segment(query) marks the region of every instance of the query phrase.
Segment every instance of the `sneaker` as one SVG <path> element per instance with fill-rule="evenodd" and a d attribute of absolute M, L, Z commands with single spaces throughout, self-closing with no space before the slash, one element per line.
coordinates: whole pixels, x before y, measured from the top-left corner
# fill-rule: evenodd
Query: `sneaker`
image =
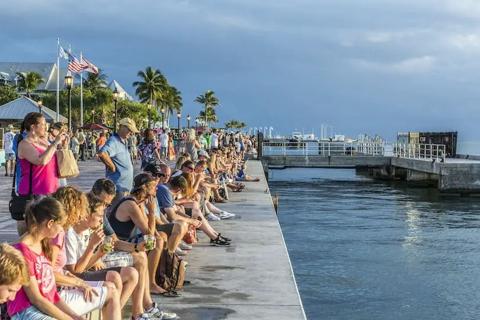
<path fill-rule="evenodd" d="M 212 214 L 207 215 L 206 217 L 208 221 L 220 221 L 221 219 L 221 218 L 212 213 Z"/>
<path fill-rule="evenodd" d="M 221 219 L 229 219 L 235 217 L 236 215 L 232 213 L 230 213 L 226 211 L 221 211 L 219 215 Z"/>
<path fill-rule="evenodd" d="M 212 238 L 210 241 L 210 245 L 215 246 L 229 246 L 230 244 L 231 243 L 223 239 L 219 236 L 219 237 L 213 240 Z"/>
<path fill-rule="evenodd" d="M 148 319 L 168 320 L 177 319 L 177 314 L 172 312 L 167 312 L 160 310 L 156 302 L 154 302 L 152 307 L 145 313 L 149 318 Z M 141 319 L 143 320 L 143 318 L 139 318 Z"/>
<path fill-rule="evenodd" d="M 180 248 L 178 247 L 175 251 L 175 253 L 179 256 L 185 256 L 188 254 Z"/>
<path fill-rule="evenodd" d="M 134 320 L 152 320 L 156 318 L 150 317 L 152 316 L 147 313 L 144 313 L 139 316 L 135 317 L 132 316 L 131 319 Z"/>
<path fill-rule="evenodd" d="M 183 250 L 191 250 L 194 248 L 190 245 L 189 245 L 183 241 L 181 241 L 179 245 L 179 248 Z"/>

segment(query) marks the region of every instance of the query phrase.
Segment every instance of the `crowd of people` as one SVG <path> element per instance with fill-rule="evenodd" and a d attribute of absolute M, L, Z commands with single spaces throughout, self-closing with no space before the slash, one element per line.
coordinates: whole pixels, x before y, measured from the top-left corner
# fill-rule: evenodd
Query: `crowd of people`
<path fill-rule="evenodd" d="M 229 192 L 241 192 L 245 187 L 244 181 L 258 181 L 245 173 L 245 154 L 254 152 L 255 139 L 239 133 L 228 133 L 216 129 L 200 134 L 193 128 L 178 134 L 175 145 L 169 132 L 146 129 L 141 136 L 133 120 L 127 118 L 120 120 L 118 131 L 96 143 L 94 156 L 105 165 L 105 178 L 97 179 L 86 193 L 58 177 L 56 151 L 63 148 L 74 148 L 80 135 L 80 141 L 87 137 L 81 131 L 72 136 L 60 125 L 54 124 L 49 127 L 41 113 L 29 113 L 24 119 L 20 133 L 13 137 L 8 175 L 14 175 L 14 191 L 21 196 L 32 195 L 23 215 L 13 217 L 17 222 L 19 241 L 12 245 L 0 244 L 0 303 L 5 303 L 8 315 L 13 319 L 82 319 L 93 310 L 100 310 L 104 319 L 121 319 L 125 317 L 124 306 L 131 301 L 131 319 L 176 319 L 177 314 L 163 310 L 153 299 L 153 294 L 172 299 L 181 295 L 179 281 L 186 285 L 190 282 L 180 277 L 181 269 L 174 275 L 172 269 L 186 266 L 186 258 L 197 240 L 196 231 L 201 230 L 212 246 L 230 246 L 233 241 L 214 226 L 214 221 L 234 218 L 235 214 L 222 210 L 219 204 L 228 201 Z M 80 159 L 87 151 L 79 149 Z"/>

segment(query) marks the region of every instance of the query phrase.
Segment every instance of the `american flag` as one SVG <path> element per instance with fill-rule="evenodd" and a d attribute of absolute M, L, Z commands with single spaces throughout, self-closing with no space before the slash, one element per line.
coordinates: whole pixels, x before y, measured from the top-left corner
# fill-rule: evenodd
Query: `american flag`
<path fill-rule="evenodd" d="M 71 72 L 75 73 L 79 73 L 85 70 L 88 66 L 89 65 L 83 64 L 77 59 L 77 58 L 70 54 L 70 60 L 68 66 L 68 70 Z"/>

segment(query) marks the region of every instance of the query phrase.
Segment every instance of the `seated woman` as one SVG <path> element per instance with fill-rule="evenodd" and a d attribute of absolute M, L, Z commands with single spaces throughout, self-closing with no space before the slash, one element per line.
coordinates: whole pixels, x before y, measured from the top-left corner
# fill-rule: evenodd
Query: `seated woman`
<path fill-rule="evenodd" d="M 88 203 L 84 194 L 73 186 L 66 186 L 58 189 L 53 196 L 62 203 L 66 216 L 65 222 L 63 226 L 64 230 L 57 235 L 49 244 L 49 255 L 53 264 L 56 281 L 58 285 L 64 287 L 60 291 L 60 295 L 67 303 L 71 304 L 73 309 L 78 308 L 81 314 L 87 313 L 91 311 L 83 312 L 83 311 L 93 307 L 104 304 L 103 297 L 112 296 L 113 303 L 110 304 L 114 307 L 121 309 L 120 296 L 123 286 L 119 273 L 112 271 L 103 279 L 93 279 L 96 281 L 85 281 L 72 273 L 64 270 L 67 262 L 67 251 L 66 246 L 65 231 L 87 218 Z M 65 289 L 71 287 L 78 289 Z M 109 310 L 103 309 L 108 314 Z"/>
<path fill-rule="evenodd" d="M 148 252 L 148 266 L 151 292 L 157 294 L 163 294 L 167 292 L 157 284 L 155 280 L 156 271 L 159 264 L 161 254 L 167 241 L 167 236 L 165 232 L 160 232 L 156 230 L 156 215 L 155 210 L 156 202 L 155 198 L 158 179 L 147 173 L 141 173 L 134 178 L 134 186 L 130 195 L 123 198 L 111 211 L 108 220 L 116 235 L 121 240 L 138 243 L 142 238 L 154 237 L 155 241 L 154 247 Z"/>
<path fill-rule="evenodd" d="M 155 206 L 156 212 L 156 230 L 159 232 L 163 232 L 168 236 L 167 248 L 170 253 L 175 252 L 180 255 L 185 255 L 182 250 L 178 251 L 178 247 L 182 240 L 188 230 L 188 224 L 184 221 L 176 221 L 170 222 L 161 212 L 160 208 L 157 206 Z M 148 173 L 157 178 L 159 183 L 160 184 L 165 175 L 162 172 L 161 166 L 167 166 L 164 164 L 154 165 L 150 164 L 144 168 L 144 172 Z"/>
<path fill-rule="evenodd" d="M 65 216 L 62 205 L 56 199 L 49 197 L 45 197 L 38 200 L 32 201 L 28 206 L 26 212 L 25 220 L 27 227 L 27 232 L 20 238 L 20 242 L 13 246 L 20 251 L 24 257 L 27 265 L 29 276 L 29 283 L 24 285 L 18 292 L 13 300 L 7 303 L 7 311 L 11 318 L 15 320 L 27 320 L 31 319 L 40 320 L 66 319 L 82 320 L 85 318 L 78 314 L 62 299 L 58 293 L 53 270 L 50 260 L 46 257 L 43 244 L 54 238 L 63 230 L 62 226 L 65 220 Z M 113 315 L 116 319 L 120 319 L 120 310 L 117 310 Z"/>
<path fill-rule="evenodd" d="M 215 230 L 209 223 L 205 217 L 200 207 L 199 198 L 200 198 L 197 192 L 198 184 L 195 184 L 195 178 L 193 172 L 184 172 L 181 176 L 186 180 L 187 184 L 187 188 L 182 192 L 176 194 L 175 204 L 180 206 L 184 208 L 186 214 L 191 217 L 200 221 L 202 224 L 200 228 L 210 239 L 210 243 L 213 245 L 230 245 L 231 240 Z"/>
<path fill-rule="evenodd" d="M 13 301 L 17 293 L 23 285 L 28 285 L 29 277 L 27 266 L 25 260 L 20 252 L 6 243 L 2 243 L 0 246 L 0 305 L 8 301 Z"/>

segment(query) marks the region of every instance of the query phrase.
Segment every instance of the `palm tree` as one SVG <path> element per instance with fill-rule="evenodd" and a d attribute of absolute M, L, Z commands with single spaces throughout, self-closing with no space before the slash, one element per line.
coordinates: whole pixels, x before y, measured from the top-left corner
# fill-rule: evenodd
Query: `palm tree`
<path fill-rule="evenodd" d="M 246 127 L 246 124 L 237 120 L 230 120 L 229 122 L 225 123 L 225 127 L 228 129 L 242 129 Z"/>
<path fill-rule="evenodd" d="M 84 88 L 91 91 L 94 97 L 93 100 L 94 103 L 91 106 L 92 110 L 97 107 L 101 105 L 101 111 L 100 109 L 101 114 L 99 116 L 101 123 L 105 123 L 105 100 L 99 100 L 102 96 L 101 91 L 107 88 L 107 79 L 108 77 L 100 68 L 97 74 L 93 73 L 88 73 L 87 77 L 83 80 L 83 84 Z M 84 90 L 84 97 L 86 93 Z"/>
<path fill-rule="evenodd" d="M 237 127 L 238 123 L 238 121 L 236 120 L 231 120 L 225 123 L 225 127 L 228 129 L 232 129 Z"/>
<path fill-rule="evenodd" d="M 200 111 L 199 115 L 197 118 L 198 120 L 205 121 L 205 123 L 207 126 L 209 122 L 213 122 L 214 123 L 218 122 L 218 118 L 213 108 L 209 107 L 206 114 L 205 111 Z"/>
<path fill-rule="evenodd" d="M 170 116 L 175 113 L 181 112 L 182 106 L 183 108 L 183 103 L 181 95 L 181 93 L 176 87 L 168 85 L 162 93 L 163 98 L 163 104 L 168 115 L 167 119 L 169 125 Z"/>
<path fill-rule="evenodd" d="M 211 113 L 216 117 L 214 110 L 214 108 L 219 105 L 219 100 L 216 96 L 215 98 L 215 94 L 212 90 L 208 90 L 203 94 L 198 96 L 194 101 L 200 104 L 204 105 L 205 108 L 203 114 L 205 122 L 205 123 L 208 127 L 208 122 L 209 122 L 208 118 L 210 113 Z M 212 112 L 211 112 L 207 109 L 211 109 Z M 215 122 L 219 120 L 215 120 L 214 122 Z"/>
<path fill-rule="evenodd" d="M 92 73 L 88 73 L 88 75 L 86 79 L 85 78 L 83 83 L 84 87 L 93 91 L 100 88 L 105 88 L 107 85 L 107 74 L 103 73 L 101 69 L 100 68 L 98 74 Z"/>
<path fill-rule="evenodd" d="M 35 90 L 40 84 L 44 82 L 44 81 L 40 74 L 36 72 L 17 72 L 18 82 L 18 89 L 20 90 L 24 90 L 26 94 L 30 99 L 31 97 L 31 92 Z"/>
<path fill-rule="evenodd" d="M 166 79 L 163 75 L 158 69 L 154 70 L 153 68 L 149 66 L 143 71 L 138 71 L 137 76 L 141 78 L 141 81 L 134 81 L 133 85 L 136 89 L 136 94 L 140 99 L 141 102 L 146 103 L 153 105 L 161 96 L 162 91 L 168 84 Z"/>

